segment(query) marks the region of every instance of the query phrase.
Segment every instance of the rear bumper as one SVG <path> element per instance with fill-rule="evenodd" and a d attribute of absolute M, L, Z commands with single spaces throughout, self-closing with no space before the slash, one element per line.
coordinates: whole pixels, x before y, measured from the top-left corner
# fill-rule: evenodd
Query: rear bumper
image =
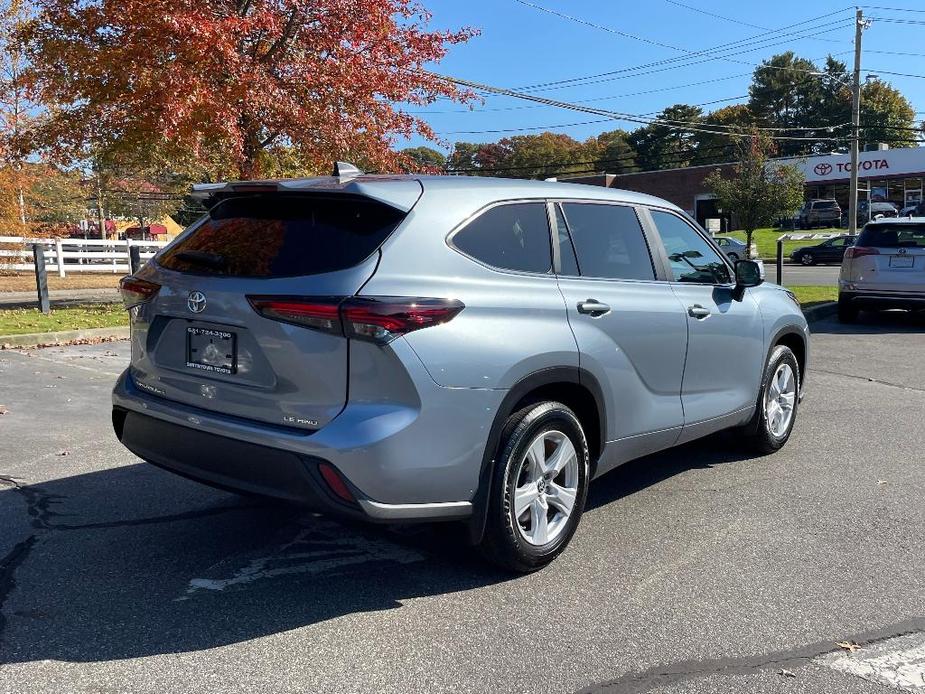
<path fill-rule="evenodd" d="M 472 514 L 472 500 L 477 489 L 485 440 L 485 417 L 490 421 L 506 391 L 441 388 L 430 379 L 417 381 L 422 401 L 415 409 L 360 403 L 349 406 L 327 426 L 315 432 L 293 431 L 178 403 L 139 390 L 127 372 L 118 379 L 113 391 L 113 418 L 117 436 L 126 447 L 141 458 L 160 467 L 213 486 L 292 501 L 323 511 L 376 521 L 444 520 L 466 518 Z M 348 485 L 357 503 L 347 504 L 334 494 L 320 475 L 318 465 L 323 462 L 333 467 Z M 447 428 L 447 415 L 453 414 L 453 428 Z"/>
<path fill-rule="evenodd" d="M 840 291 L 839 296 L 839 301 L 848 303 L 860 309 L 877 310 L 890 309 L 925 310 L 925 294 L 919 293 L 908 293 L 873 291 Z"/>
<path fill-rule="evenodd" d="M 196 481 L 229 491 L 250 493 L 292 502 L 317 511 L 364 520 L 387 522 L 421 520 L 449 520 L 468 517 L 471 513 L 471 502 L 444 502 L 413 504 L 388 504 L 366 498 L 347 480 L 347 484 L 355 498 L 355 503 L 349 503 L 339 498 L 324 481 L 319 469 L 324 460 L 208 433 L 114 406 L 113 425 L 117 438 L 135 455 L 156 466 Z"/>

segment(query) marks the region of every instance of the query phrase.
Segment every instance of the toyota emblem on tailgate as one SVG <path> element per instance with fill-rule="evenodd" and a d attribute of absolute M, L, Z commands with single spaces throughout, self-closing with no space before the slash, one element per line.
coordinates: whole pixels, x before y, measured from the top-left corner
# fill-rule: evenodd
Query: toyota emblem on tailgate
<path fill-rule="evenodd" d="M 188 295 L 187 304 L 190 311 L 194 313 L 199 313 L 203 311 L 206 305 L 206 296 L 200 291 L 191 291 Z"/>

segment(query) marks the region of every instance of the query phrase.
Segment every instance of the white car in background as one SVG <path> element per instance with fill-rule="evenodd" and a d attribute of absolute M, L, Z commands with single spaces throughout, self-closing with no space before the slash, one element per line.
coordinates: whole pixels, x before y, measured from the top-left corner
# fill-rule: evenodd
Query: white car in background
<path fill-rule="evenodd" d="M 877 219 L 865 225 L 854 246 L 846 250 L 839 277 L 838 317 L 841 322 L 853 322 L 861 310 L 879 310 L 893 308 L 912 310 L 925 310 L 925 217 Z"/>
<path fill-rule="evenodd" d="M 729 259 L 733 262 L 742 259 L 746 259 L 749 257 L 746 251 L 746 243 L 733 237 L 723 236 L 713 236 L 714 240 Z M 751 248 L 751 258 L 757 258 L 758 254 L 756 244 L 752 243 Z"/>

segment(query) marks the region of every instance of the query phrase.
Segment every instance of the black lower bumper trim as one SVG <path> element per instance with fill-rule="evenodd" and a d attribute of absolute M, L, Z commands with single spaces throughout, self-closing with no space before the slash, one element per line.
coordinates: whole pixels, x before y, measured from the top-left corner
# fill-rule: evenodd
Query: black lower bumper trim
<path fill-rule="evenodd" d="M 925 297 L 901 296 L 896 296 L 880 294 L 856 294 L 849 292 L 840 292 L 839 301 L 848 302 L 860 309 L 880 310 L 885 309 L 896 309 L 919 310 L 925 309 Z"/>
<path fill-rule="evenodd" d="M 348 504 L 335 497 L 324 484 L 317 467 L 321 460 L 302 456 L 295 453 L 208 433 L 121 408 L 113 408 L 114 429 L 121 442 L 137 456 L 157 466 L 188 478 L 222 489 L 271 497 L 297 503 L 315 510 L 361 518 L 366 517 L 359 507 Z"/>

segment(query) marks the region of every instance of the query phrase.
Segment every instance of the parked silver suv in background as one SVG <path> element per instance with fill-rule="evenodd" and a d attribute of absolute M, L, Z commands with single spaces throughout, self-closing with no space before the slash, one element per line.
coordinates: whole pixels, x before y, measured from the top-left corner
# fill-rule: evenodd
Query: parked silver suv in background
<path fill-rule="evenodd" d="M 846 250 L 839 278 L 838 316 L 843 323 L 855 321 L 860 310 L 876 310 L 894 308 L 925 311 L 925 217 L 878 219 L 865 225 L 854 246 Z"/>
<path fill-rule="evenodd" d="M 733 426 L 757 452 L 772 452 L 786 442 L 794 424 L 808 353 L 808 326 L 791 292 L 762 282 L 756 263 L 741 260 L 734 267 L 702 230 L 675 206 L 654 197 L 592 186 L 482 178 L 354 175 L 285 181 L 218 184 L 198 188 L 210 212 L 121 285 L 132 326 L 132 363 L 115 386 L 113 419 L 116 435 L 132 452 L 158 466 L 215 486 L 296 501 L 323 511 L 376 521 L 459 520 L 467 522 L 471 539 L 495 562 L 517 571 L 534 571 L 551 561 L 569 542 L 581 517 L 590 480 L 629 460 Z"/>

